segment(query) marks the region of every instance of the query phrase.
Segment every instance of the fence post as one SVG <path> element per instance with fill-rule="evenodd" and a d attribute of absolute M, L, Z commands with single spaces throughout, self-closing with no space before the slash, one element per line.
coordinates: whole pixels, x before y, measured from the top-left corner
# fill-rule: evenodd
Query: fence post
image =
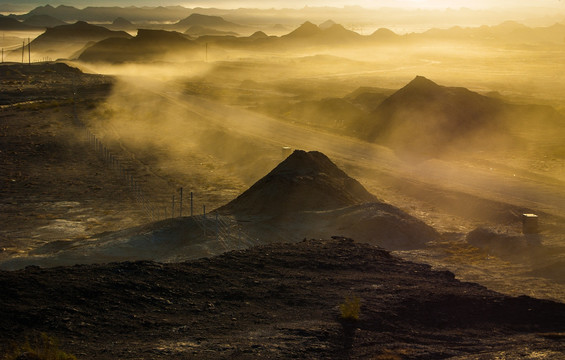
<path fill-rule="evenodd" d="M 180 190 L 180 194 L 179 211 L 179 216 L 182 217 L 182 212 L 183 196 L 183 189 L 181 186 Z"/>
<path fill-rule="evenodd" d="M 219 226 L 218 213 L 215 214 L 216 226 L 216 241 L 220 240 L 219 239 Z"/>

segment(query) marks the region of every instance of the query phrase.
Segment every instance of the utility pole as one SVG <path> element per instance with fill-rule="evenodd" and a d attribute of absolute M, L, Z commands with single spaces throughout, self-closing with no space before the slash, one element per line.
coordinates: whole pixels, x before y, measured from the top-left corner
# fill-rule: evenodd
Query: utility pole
<path fill-rule="evenodd" d="M 28 39 L 28 64 L 31 64 L 31 44 L 29 36 Z"/>
<path fill-rule="evenodd" d="M 24 62 L 24 55 L 25 45 L 25 41 L 24 39 L 22 46 L 22 65 Z"/>

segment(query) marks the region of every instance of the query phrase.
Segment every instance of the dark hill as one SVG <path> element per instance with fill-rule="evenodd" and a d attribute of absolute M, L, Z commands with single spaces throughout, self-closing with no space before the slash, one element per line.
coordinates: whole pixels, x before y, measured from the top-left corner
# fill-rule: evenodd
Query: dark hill
<path fill-rule="evenodd" d="M 221 29 L 232 29 L 240 27 L 240 25 L 224 20 L 221 16 L 216 16 L 206 15 L 194 13 L 182 20 L 181 20 L 175 24 L 175 28 L 181 28 L 185 29 L 192 26 L 200 26 Z"/>
<path fill-rule="evenodd" d="M 344 99 L 366 111 L 371 112 L 375 110 L 391 93 L 391 91 L 387 89 L 378 88 L 370 87 L 360 87 L 351 93 L 345 96 Z"/>
<path fill-rule="evenodd" d="M 257 31 L 250 35 L 249 38 L 254 39 L 264 39 L 270 37 L 267 34 L 262 31 Z"/>
<path fill-rule="evenodd" d="M 224 31 L 199 25 L 194 25 L 190 27 L 184 32 L 184 34 L 194 36 L 205 36 L 209 35 L 218 36 L 237 36 L 238 34 L 234 32 L 230 31 Z"/>
<path fill-rule="evenodd" d="M 327 29 L 337 24 L 332 20 L 328 20 L 317 26 L 322 30 Z"/>
<path fill-rule="evenodd" d="M 282 36 L 282 38 L 293 39 L 303 39 L 311 37 L 316 35 L 320 33 L 322 31 L 321 30 L 318 26 L 308 21 L 299 26 L 298 28 L 286 35 Z"/>
<path fill-rule="evenodd" d="M 38 30 L 38 28 L 23 23 L 11 17 L 5 16 L 0 16 L 0 30 L 13 31 L 27 31 Z"/>
<path fill-rule="evenodd" d="M 362 39 L 363 36 L 355 32 L 345 29 L 341 24 L 328 24 L 328 26 L 323 29 L 310 22 L 306 22 L 290 33 L 281 37 L 281 40 L 287 43 L 292 42 L 297 43 L 297 45 L 304 43 L 315 46 L 316 45 L 324 45 L 331 44 L 348 45 L 348 42 L 353 42 Z"/>
<path fill-rule="evenodd" d="M 391 30 L 386 28 L 379 28 L 370 35 L 369 37 L 374 40 L 381 41 L 389 41 L 396 40 L 400 38 L 400 35 L 399 35 L 395 33 Z"/>
<path fill-rule="evenodd" d="M 32 10 L 27 14 L 23 15 L 24 19 L 25 18 L 37 15 L 46 15 L 50 16 L 54 18 L 66 20 L 73 20 L 82 19 L 81 14 L 81 10 L 71 6 L 60 5 L 56 7 L 56 8 L 50 5 L 46 5 L 44 6 L 40 6 Z"/>
<path fill-rule="evenodd" d="M 363 188 L 361 184 L 341 170 L 323 154 L 315 151 L 309 152 L 297 150 L 264 177 L 235 199 L 226 205 L 218 209 L 217 211 L 238 214 L 250 214 L 275 215 L 300 211 L 332 209 L 376 201 L 376 197 Z"/>
<path fill-rule="evenodd" d="M 139 29 L 136 37 L 129 39 L 120 39 L 112 38 L 101 41 L 86 49 L 79 57 L 80 60 L 90 62 L 101 62 L 118 63 L 132 61 L 142 61 L 163 60 L 170 54 L 174 53 L 181 54 L 186 54 L 195 48 L 194 43 L 186 36 L 180 33 L 172 31 Z"/>
<path fill-rule="evenodd" d="M 463 88 L 441 86 L 421 76 L 417 76 L 414 80 L 382 102 L 377 109 L 370 114 L 371 124 L 367 132 L 369 140 L 389 146 L 401 153 L 435 157 L 452 147 L 463 146 L 465 142 L 473 143 L 480 140 L 481 136 L 503 131 L 504 125 L 500 118 L 508 108 L 501 100 L 487 97 Z"/>
<path fill-rule="evenodd" d="M 76 51 L 88 43 L 94 41 L 100 41 L 109 38 L 121 38 L 126 39 L 132 37 L 128 33 L 121 31 L 113 31 L 101 26 L 94 25 L 79 21 L 73 24 L 57 26 L 53 28 L 49 28 L 32 42 L 32 49 L 45 52 L 52 51 L 57 52 L 62 48 L 66 48 L 70 46 L 76 46 L 72 50 Z"/>
<path fill-rule="evenodd" d="M 48 15 L 34 15 L 26 18 L 23 23 L 30 26 L 39 27 L 49 28 L 64 25 L 69 25 L 63 21 Z"/>
<path fill-rule="evenodd" d="M 366 117 L 366 112 L 360 109 L 355 105 L 345 99 L 337 98 L 325 98 L 325 99 L 313 101 L 305 101 L 294 104 L 286 108 L 285 116 L 297 122 L 312 125 L 318 127 L 336 130 L 340 132 L 358 136 L 357 132 Z"/>
<path fill-rule="evenodd" d="M 122 17 L 117 17 L 112 23 L 112 28 L 125 29 L 131 30 L 132 29 L 136 28 L 136 25 L 135 25 L 130 21 Z"/>
<path fill-rule="evenodd" d="M 428 266 L 402 260 L 377 247 L 356 243 L 348 239 L 337 238 L 330 240 L 311 240 L 289 244 L 275 244 L 227 253 L 221 256 L 176 264 L 164 264 L 147 261 L 51 268 L 28 267 L 24 270 L 0 273 L 0 352 L 4 352 L 11 341 L 22 341 L 35 332 L 44 332 L 59 339 L 63 350 L 86 359 L 367 359 L 517 359 L 538 358 L 540 354 L 549 354 L 545 359 L 560 359 L 565 351 L 565 304 L 524 297 L 510 297 L 491 291 L 477 284 L 460 282 L 451 272 L 433 270 Z M 340 321 L 340 305 L 349 297 L 358 297 L 360 314 L 358 321 Z"/>

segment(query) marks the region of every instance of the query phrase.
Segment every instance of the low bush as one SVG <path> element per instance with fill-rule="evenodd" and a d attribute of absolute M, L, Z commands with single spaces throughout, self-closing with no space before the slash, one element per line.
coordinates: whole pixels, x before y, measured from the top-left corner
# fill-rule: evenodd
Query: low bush
<path fill-rule="evenodd" d="M 2 359 L 7 360 L 77 360 L 75 356 L 60 350 L 58 340 L 54 337 L 49 336 L 45 333 L 41 333 L 41 334 L 34 336 L 31 341 L 28 339 L 21 343 L 14 343 Z"/>
<path fill-rule="evenodd" d="M 345 302 L 339 305 L 340 313 L 340 318 L 343 320 L 352 320 L 356 321 L 359 320 L 360 314 L 360 297 L 355 296 L 345 298 Z"/>

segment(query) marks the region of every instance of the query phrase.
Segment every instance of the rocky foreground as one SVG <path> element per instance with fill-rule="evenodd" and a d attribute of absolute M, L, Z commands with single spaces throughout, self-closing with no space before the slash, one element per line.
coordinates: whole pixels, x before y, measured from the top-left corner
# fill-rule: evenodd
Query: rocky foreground
<path fill-rule="evenodd" d="M 273 244 L 185 263 L 163 264 L 152 262 L 131 262 L 102 265 L 82 265 L 44 269 L 32 266 L 20 271 L 0 272 L 0 342 L 5 347 L 13 340 L 19 341 L 38 330 L 60 339 L 62 349 L 84 359 L 163 359 L 168 358 L 212 359 L 223 358 L 246 359 L 265 358 L 482 359 L 530 359 L 533 355 L 546 359 L 562 359 L 565 355 L 565 304 L 525 297 L 509 297 L 489 290 L 477 284 L 460 282 L 449 272 L 433 271 L 429 266 L 408 262 L 392 256 L 383 249 L 342 238 L 328 240 L 309 240 L 298 243 Z M 340 321 L 340 306 L 347 297 L 359 297 L 361 305 L 359 321 Z"/>

